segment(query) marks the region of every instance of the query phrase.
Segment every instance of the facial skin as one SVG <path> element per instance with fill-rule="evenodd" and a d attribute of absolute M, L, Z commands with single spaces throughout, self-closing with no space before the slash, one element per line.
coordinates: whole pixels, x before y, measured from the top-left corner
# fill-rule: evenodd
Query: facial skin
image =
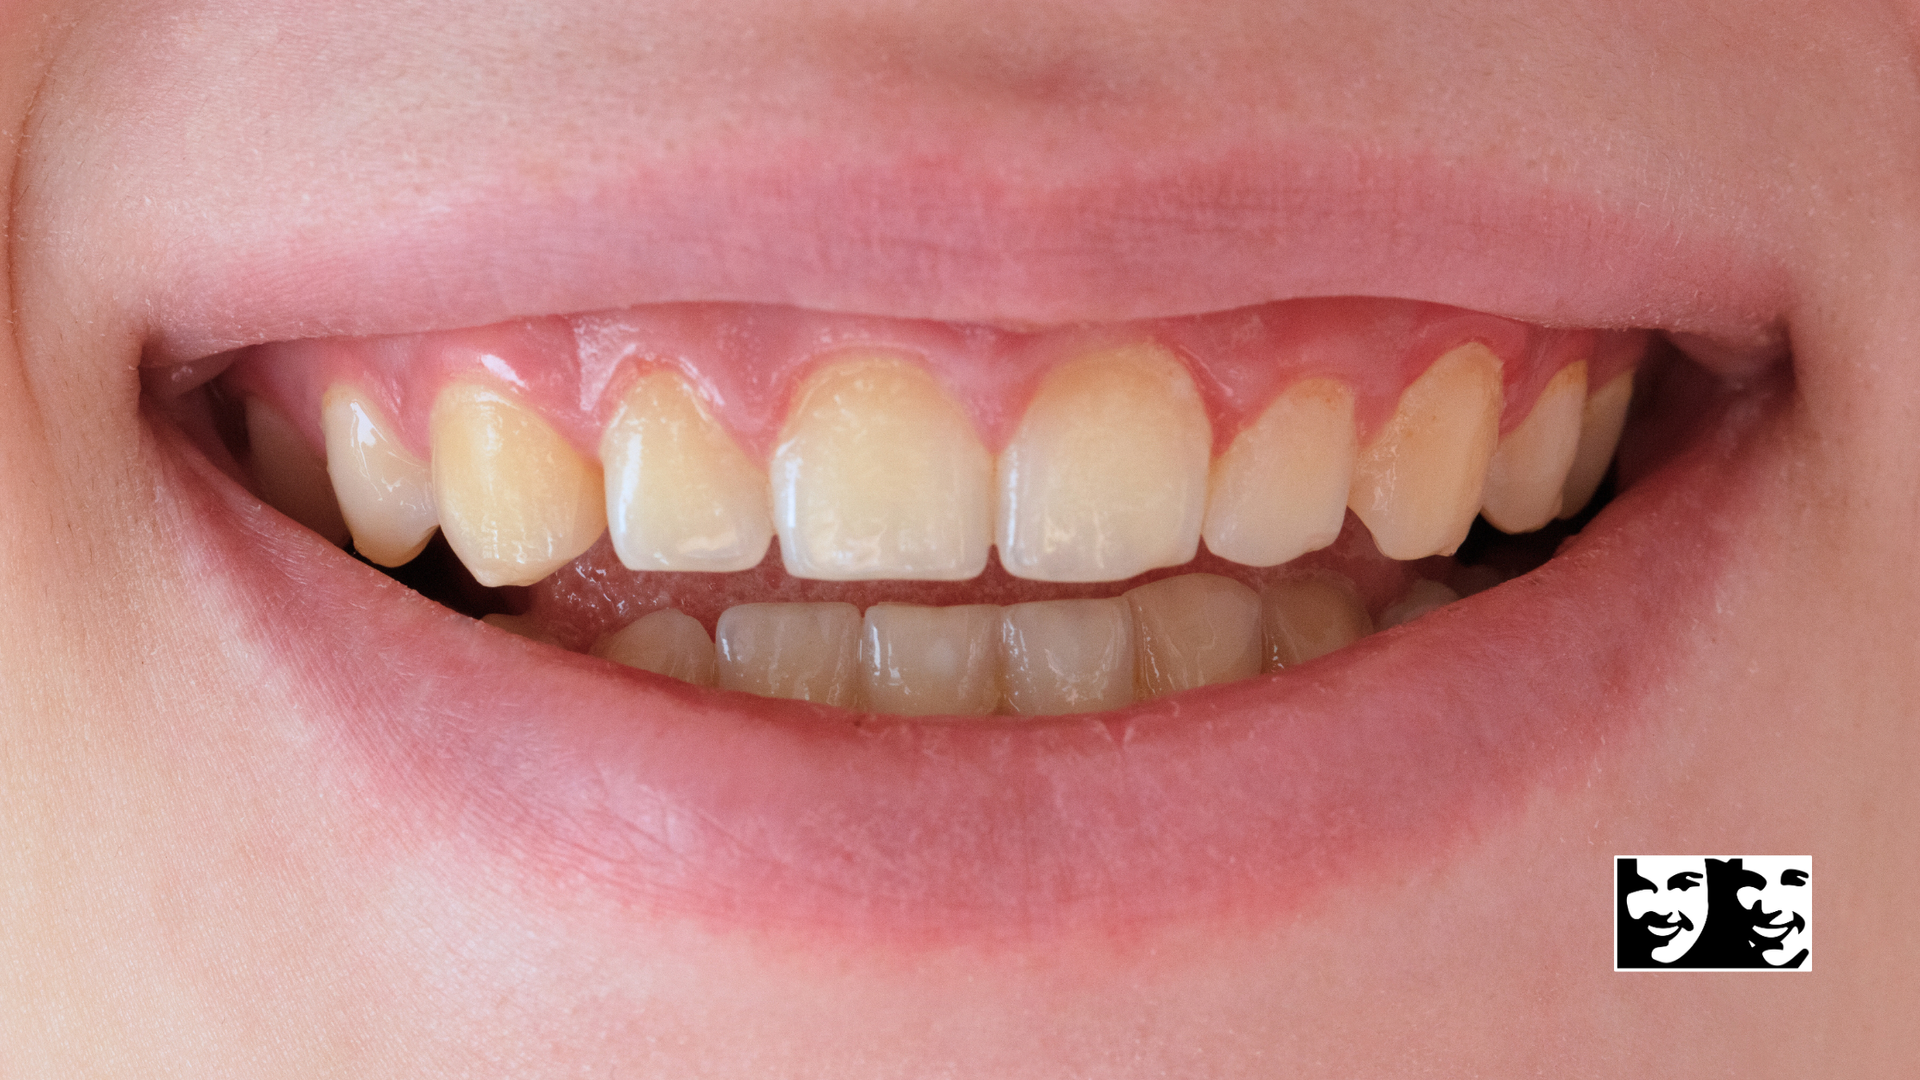
<path fill-rule="evenodd" d="M 639 9 L 583 1 L 457 17 L 383 0 L 346 6 L 18 1 L 0 7 L 0 128 L 7 133 L 9 334 L 0 339 L 0 832 L 0 1039 L 9 1075 L 694 1075 L 1479 1075 L 1598 1074 L 1879 1075 L 1915 1058 L 1916 950 L 1903 903 L 1920 885 L 1905 824 L 1920 818 L 1916 759 L 1920 362 L 1920 10 L 1886 4 L 1376 5 L 700 4 Z M 1396 847 L 1323 824 L 1275 879 L 1309 881 L 1284 904 L 1218 902 L 1087 932 L 1034 922 L 909 940 L 850 922 L 776 927 L 657 908 L 524 838 L 519 806 L 468 795 L 454 770 L 397 782 L 395 727 L 433 716 L 433 691 L 368 699 L 362 678 L 315 674 L 318 628 L 292 597 L 253 635 L 261 588 L 204 541 L 203 517 L 231 519 L 141 399 L 140 359 L 182 361 L 252 341 L 457 328 L 521 316 L 681 299 L 730 299 L 889 315 L 1049 324 L 1216 310 L 1299 295 L 1418 297 L 1539 322 L 1667 328 L 1751 379 L 1745 411 L 1711 432 L 1725 524 L 1705 546 L 1675 510 L 1670 566 L 1713 549 L 1702 600 L 1667 613 L 1665 654 L 1616 670 L 1589 713 L 1539 716 L 1538 740 L 1574 749 L 1477 798 L 1442 843 Z M 1823 976 L 1754 980 L 1614 974 L 1608 957 L 1614 852 L 1811 851 L 1822 863 Z M 313 582 L 339 555 L 264 517 L 258 545 L 286 588 Z M 371 675 L 413 670 L 415 642 L 376 640 L 357 656 Z M 1416 629 L 1353 670 L 1384 680 L 1427 639 Z M 1249 144 L 1299 146 L 1274 168 L 1233 172 Z M 1352 183 L 1261 184 L 1351 167 Z M 1621 228 L 1568 228 L 1597 205 Z"/>
<path fill-rule="evenodd" d="M 1665 944 L 1652 949 L 1652 958 L 1659 963 L 1670 964 L 1682 958 L 1698 939 L 1708 914 L 1705 860 L 1697 857 L 1643 856 L 1639 858 L 1639 874 L 1655 887 L 1627 894 L 1626 903 L 1629 916 L 1646 924 L 1650 933 L 1665 939 Z"/>
<path fill-rule="evenodd" d="M 1744 859 L 1745 868 L 1763 877 L 1766 883 L 1763 887 L 1743 887 L 1736 893 L 1741 904 L 1753 913 L 1756 934 L 1778 944 L 1763 950 L 1763 958 L 1772 966 L 1786 966 L 1811 945 L 1810 915 L 1811 873 L 1795 861 L 1784 857 L 1751 856 Z"/>

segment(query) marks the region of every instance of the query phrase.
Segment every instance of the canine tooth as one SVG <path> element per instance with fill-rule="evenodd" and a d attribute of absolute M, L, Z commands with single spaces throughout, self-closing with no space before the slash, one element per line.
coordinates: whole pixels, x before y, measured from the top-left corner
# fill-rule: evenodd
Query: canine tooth
<path fill-rule="evenodd" d="M 481 621 L 489 625 L 520 637 L 543 644 L 558 646 L 558 639 L 527 617 L 508 614 L 497 613 L 483 616 Z"/>
<path fill-rule="evenodd" d="M 1582 413 L 1579 442 L 1564 488 L 1560 517 L 1571 517 L 1585 508 L 1604 477 L 1616 449 L 1628 411 L 1633 391 L 1634 371 L 1628 370 L 1616 376 L 1586 400 Z"/>
<path fill-rule="evenodd" d="M 719 687 L 770 697 L 804 700 L 852 708 L 857 702 L 861 681 L 858 661 L 861 614 L 850 603 L 758 603 L 738 605 L 725 611 L 718 620 L 715 633 Z"/>
<path fill-rule="evenodd" d="M 1134 661 L 1130 606 L 1123 598 L 1029 602 L 1005 607 L 1002 618 L 1003 699 L 1011 712 L 1029 715 L 1050 715 L 1095 711 L 1125 706 L 1133 701 Z"/>
<path fill-rule="evenodd" d="M 667 608 L 648 613 L 623 628 L 601 637 L 591 648 L 592 654 L 616 663 L 702 686 L 714 686 L 717 675 L 716 647 L 698 620 L 676 609 Z"/>
<path fill-rule="evenodd" d="M 1529 533 L 1549 523 L 1560 510 L 1564 486 L 1579 443 L 1582 413 L 1586 397 L 1586 365 L 1583 360 L 1567 366 L 1550 378 L 1527 417 L 1501 440 L 1489 464 L 1481 509 L 1489 523 L 1507 533 Z"/>
<path fill-rule="evenodd" d="M 310 446 L 292 422 L 263 400 L 250 397 L 245 403 L 245 418 L 251 451 L 251 467 L 263 501 L 338 546 L 345 545 L 349 533 L 328 479 L 326 463 Z"/>
<path fill-rule="evenodd" d="M 1144 700 L 1201 686 L 1253 677 L 1261 672 L 1261 601 L 1251 588 L 1219 575 L 1195 573 L 1165 579 L 1130 590 L 1123 595 L 1131 610 L 1138 696 Z"/>
<path fill-rule="evenodd" d="M 392 425 L 376 404 L 354 387 L 342 384 L 327 389 L 322 402 L 322 424 L 326 447 L 326 468 L 357 552 L 376 564 L 390 567 L 403 565 L 421 552 L 438 526 L 429 466 L 406 450 L 399 442 Z"/>
<path fill-rule="evenodd" d="M 861 650 L 867 706 L 871 711 L 907 715 L 983 715 L 995 711 L 1001 695 L 1000 648 L 1001 609 L 991 605 L 936 607 L 891 603 L 870 606 L 865 613 Z"/>
<path fill-rule="evenodd" d="M 1315 378 L 1297 383 L 1274 400 L 1254 423 L 1240 432 L 1211 468 L 1209 497 L 1202 534 L 1210 551 L 1232 561 L 1253 566 L 1275 566 L 1333 543 L 1342 529 L 1357 451 L 1353 392 L 1333 379 Z"/>
<path fill-rule="evenodd" d="M 439 520 L 448 542 L 477 581 L 487 586 L 532 584 L 589 549 L 606 526 L 601 473 L 532 410 L 501 391 L 473 383 L 457 382 L 443 389 L 434 403 L 430 422 L 431 470 Z"/>
<path fill-rule="evenodd" d="M 1049 372 L 998 462 L 998 540 L 1002 564 L 1016 577 L 1067 582 L 1121 580 L 1152 568 L 1187 563 L 1196 553 L 1205 499 L 1211 433 L 1205 409 L 1186 369 L 1165 348 L 1136 345 L 1088 355 Z"/>
<path fill-rule="evenodd" d="M 1479 509 L 1488 465 L 1496 446 L 1502 399 L 1501 363 L 1498 357 L 1479 342 L 1458 346 L 1437 359 L 1402 395 L 1391 419 L 1358 454 L 1349 505 L 1368 527 L 1381 554 L 1402 561 L 1453 552 L 1464 539 Z"/>
<path fill-rule="evenodd" d="M 1383 630 L 1412 621 L 1435 609 L 1460 599 L 1459 594 L 1447 585 L 1434 581 L 1422 579 L 1415 581 L 1401 598 L 1390 605 L 1382 613 L 1379 626 Z"/>
<path fill-rule="evenodd" d="M 599 453 L 605 470 L 605 494 L 612 544 L 622 563 L 630 569 L 672 571 L 739 571 L 759 565 L 772 537 L 765 473 L 754 465 L 705 408 L 693 389 L 674 371 L 655 371 L 636 380 L 623 395 L 617 412 L 602 434 Z"/>
<path fill-rule="evenodd" d="M 1351 581 L 1333 574 L 1312 573 L 1286 578 L 1265 586 L 1261 593 L 1265 670 L 1272 671 L 1301 664 L 1344 647 L 1374 632 L 1374 625 Z"/>
<path fill-rule="evenodd" d="M 839 361 L 812 374 L 797 392 L 770 467 L 775 521 L 786 571 L 797 577 L 831 580 L 909 579 L 958 580 L 975 577 L 984 569 L 992 539 L 992 460 L 959 405 L 920 366 L 883 355 Z"/>

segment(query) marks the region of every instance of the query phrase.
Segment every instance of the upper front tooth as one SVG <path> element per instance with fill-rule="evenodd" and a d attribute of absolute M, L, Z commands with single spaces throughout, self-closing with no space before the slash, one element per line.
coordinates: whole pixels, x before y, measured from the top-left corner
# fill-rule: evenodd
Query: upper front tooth
<path fill-rule="evenodd" d="M 1582 414 L 1578 446 L 1563 489 L 1560 516 L 1571 517 L 1585 508 L 1604 477 L 1618 443 L 1633 393 L 1634 371 L 1630 369 L 1616 376 L 1587 399 Z"/>
<path fill-rule="evenodd" d="M 787 698 L 850 707 L 857 703 L 861 682 L 859 667 L 860 612 L 849 603 L 749 603 L 727 609 L 719 618 L 715 633 L 719 687 L 770 697 Z"/>
<path fill-rule="evenodd" d="M 1084 582 L 1125 579 L 1152 568 L 1186 563 L 1196 554 L 1205 499 L 1211 433 L 1205 409 L 1186 369 L 1167 351 L 1151 344 L 1104 351 L 1064 364 L 1048 374 L 999 460 L 998 538 L 1001 561 L 1012 575 L 1035 580 Z"/>
<path fill-rule="evenodd" d="M 1218 575 L 1195 573 L 1164 579 L 1125 592 L 1133 622 L 1137 689 L 1142 700 L 1197 687 L 1252 677 L 1261 672 L 1261 601 L 1248 586 Z"/>
<path fill-rule="evenodd" d="M 532 584 L 589 549 L 606 526 L 601 473 L 537 414 L 502 391 L 474 383 L 456 382 L 443 389 L 434 403 L 430 419 L 431 471 L 439 518 L 449 544 L 478 582 L 488 586 Z"/>
<path fill-rule="evenodd" d="M 603 433 L 599 451 L 605 470 L 606 503 L 613 546 L 622 563 L 632 570 L 731 571 L 749 569 L 761 563 L 772 535 L 764 471 L 757 469 L 703 406 L 693 389 L 674 371 L 654 371 L 638 379 L 625 392 L 615 416 Z"/>
<path fill-rule="evenodd" d="M 960 580 L 975 577 L 984 569 L 991 540 L 991 459 L 962 410 L 921 367 L 892 357 L 864 357 L 837 362 L 812 374 L 798 391 L 771 465 L 775 519 L 786 571 L 794 576 L 830 580 L 879 579 Z"/>
<path fill-rule="evenodd" d="M 1572 363 L 1553 376 L 1522 423 L 1501 439 L 1488 468 L 1481 512 L 1492 525 L 1508 533 L 1525 533 L 1544 527 L 1560 511 L 1564 486 L 1580 440 L 1581 417 L 1586 397 L 1586 365 L 1584 361 Z"/>
<path fill-rule="evenodd" d="M 1349 505 L 1369 528 L 1379 552 L 1400 561 L 1452 553 L 1465 538 L 1480 507 L 1487 468 L 1497 443 L 1502 403 L 1501 361 L 1487 346 L 1471 341 L 1440 356 L 1402 395 L 1394 413 L 1382 430 L 1362 449 L 1356 465 Z"/>
<path fill-rule="evenodd" d="M 1049 715 L 1097 711 L 1121 707 L 1133 702 L 1134 666 L 1131 608 L 1123 597 L 1097 600 L 1040 601 L 1011 605 L 1003 610 L 1002 641 L 1004 702 L 1013 713 L 1029 715 Z"/>
<path fill-rule="evenodd" d="M 716 653 L 714 644 L 698 620 L 676 609 L 666 608 L 651 612 L 621 629 L 599 639 L 591 648 L 593 654 L 616 663 L 702 686 L 713 686 L 716 681 Z"/>
<path fill-rule="evenodd" d="M 344 545 L 349 533 L 327 476 L 326 462 L 315 452 L 293 423 L 262 399 L 248 397 L 244 407 L 251 457 L 251 466 L 262 500 L 336 545 Z"/>
<path fill-rule="evenodd" d="M 326 446 L 326 467 L 356 550 L 375 564 L 392 567 L 405 564 L 421 552 L 438 526 L 429 466 L 402 447 L 388 418 L 369 397 L 353 386 L 342 384 L 328 388 L 322 400 L 322 424 Z"/>
<path fill-rule="evenodd" d="M 866 707 L 876 712 L 910 715 L 984 715 L 996 710 L 1001 693 L 1000 656 L 1001 608 L 989 605 L 938 607 L 885 603 L 872 605 L 865 614 L 861 651 L 866 691 Z"/>
<path fill-rule="evenodd" d="M 1235 562 L 1256 566 L 1276 566 L 1333 543 L 1342 529 L 1357 450 L 1352 390 L 1336 380 L 1317 378 L 1300 381 L 1274 400 L 1254 423 L 1238 434 L 1226 452 L 1213 462 L 1203 536 L 1210 551 Z"/>

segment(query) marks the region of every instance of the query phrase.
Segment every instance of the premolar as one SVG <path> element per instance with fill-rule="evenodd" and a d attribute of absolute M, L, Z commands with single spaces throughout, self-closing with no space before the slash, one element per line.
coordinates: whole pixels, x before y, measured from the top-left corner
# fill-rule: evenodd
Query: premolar
<path fill-rule="evenodd" d="M 1261 593 L 1265 670 L 1273 671 L 1301 664 L 1337 650 L 1374 632 L 1373 623 L 1353 584 L 1345 578 L 1325 573 L 1298 574 L 1267 585 Z"/>
<path fill-rule="evenodd" d="M 1384 610 L 1379 621 L 1379 628 L 1383 630 L 1413 621 L 1431 611 L 1460 599 L 1459 594 L 1446 584 L 1430 580 L 1423 579 L 1414 581 L 1404 595 Z"/>
<path fill-rule="evenodd" d="M 1603 387 L 1588 397 L 1582 412 L 1579 441 L 1563 490 L 1560 517 L 1570 517 L 1580 512 L 1592 498 L 1610 465 L 1624 425 L 1633 393 L 1634 371 L 1630 369 L 1614 377 Z"/>
<path fill-rule="evenodd" d="M 1480 507 L 1487 469 L 1497 444 L 1502 402 L 1501 361 L 1487 346 L 1471 341 L 1444 354 L 1404 391 L 1390 420 L 1359 453 L 1348 504 L 1368 527 L 1381 554 L 1402 561 L 1453 552 L 1465 538 Z"/>
<path fill-rule="evenodd" d="M 1008 606 L 1003 613 L 1004 701 L 1010 712 L 1028 715 L 1050 715 L 1100 711 L 1125 706 L 1133 702 L 1134 667 L 1132 622 L 1129 604 L 1122 598 L 1091 600 L 1039 601 Z"/>
<path fill-rule="evenodd" d="M 864 671 L 866 707 L 876 712 L 906 715 L 986 715 L 997 709 L 1001 694 L 1001 609 L 990 604 L 943 607 L 882 603 L 866 610 L 861 643 L 861 660 Z"/>
<path fill-rule="evenodd" d="M 1252 677 L 1262 671 L 1261 601 L 1252 589 L 1236 581 L 1213 574 L 1195 573 L 1165 579 L 1130 590 L 1123 595 L 1130 608 L 1134 633 L 1137 697 L 1145 700 L 1193 688 Z"/>
<path fill-rule="evenodd" d="M 698 620 L 676 609 L 667 608 L 651 612 L 623 628 L 599 639 L 591 649 L 592 654 L 616 663 L 702 686 L 714 686 L 717 680 L 716 652 L 714 643 Z"/>
<path fill-rule="evenodd" d="M 1247 566 L 1275 566 L 1331 544 L 1342 529 L 1357 451 L 1353 391 L 1338 381 L 1317 377 L 1295 384 L 1275 399 L 1251 425 L 1241 431 L 1212 466 L 1203 536 L 1211 552 Z"/>
<path fill-rule="evenodd" d="M 251 470 L 263 501 L 340 547 L 348 538 L 347 526 L 328 480 L 326 463 L 290 421 L 260 398 L 248 398 L 244 408 L 251 458 Z"/>
<path fill-rule="evenodd" d="M 356 551 L 378 565 L 393 567 L 409 562 L 426 546 L 438 525 L 429 465 L 403 448 L 389 419 L 368 396 L 351 386 L 343 384 L 329 388 L 322 399 L 322 426 L 326 449 L 326 468 Z"/>
<path fill-rule="evenodd" d="M 1509 533 L 1531 532 L 1545 526 L 1560 512 L 1564 488 L 1579 444 L 1586 393 L 1587 369 L 1585 362 L 1574 362 L 1555 374 L 1543 389 L 1524 421 L 1501 439 L 1489 465 L 1481 512 L 1493 526 Z"/>
<path fill-rule="evenodd" d="M 720 614 L 715 633 L 719 687 L 763 696 L 803 700 L 845 707 L 857 705 L 861 682 L 858 665 L 861 613 L 849 603 L 755 603 L 735 606 Z"/>

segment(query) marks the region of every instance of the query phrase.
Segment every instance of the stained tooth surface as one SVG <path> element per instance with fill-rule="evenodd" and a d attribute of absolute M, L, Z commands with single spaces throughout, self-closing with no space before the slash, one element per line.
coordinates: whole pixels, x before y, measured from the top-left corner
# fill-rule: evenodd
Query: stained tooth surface
<path fill-rule="evenodd" d="M 1133 623 L 1137 696 L 1143 700 L 1192 688 L 1251 677 L 1261 672 L 1261 601 L 1246 585 L 1218 575 L 1198 573 L 1168 578 L 1129 590 L 1123 595 L 1130 608 Z"/>
<path fill-rule="evenodd" d="M 1494 526 L 1508 533 L 1532 532 L 1546 525 L 1560 512 L 1563 492 L 1579 443 L 1586 396 L 1587 366 L 1583 361 L 1568 365 L 1550 379 L 1524 421 L 1501 439 L 1489 465 L 1482 503 L 1482 514 Z"/>
<path fill-rule="evenodd" d="M 1582 411 L 1579 441 L 1563 490 L 1560 517 L 1571 517 L 1585 508 L 1604 477 L 1616 449 L 1632 398 L 1634 371 L 1628 370 L 1616 376 L 1588 398 Z"/>
<path fill-rule="evenodd" d="M 1265 670 L 1272 671 L 1300 664 L 1338 650 L 1374 632 L 1374 625 L 1352 582 L 1332 574 L 1313 573 L 1292 577 L 1268 584 L 1260 591 Z"/>
<path fill-rule="evenodd" d="M 1211 431 L 1203 404 L 1186 369 L 1165 348 L 1138 344 L 1094 354 L 1061 365 L 1048 374 L 998 461 L 998 538 L 1001 563 L 1015 576 L 1036 580 L 1074 582 L 1121 580 L 1149 569 L 1186 563 L 1196 554 L 1206 493 Z"/>
<path fill-rule="evenodd" d="M 988 604 L 939 607 L 884 603 L 869 607 L 865 614 L 861 650 L 867 708 L 876 712 L 906 715 L 984 715 L 995 711 L 1001 694 L 1000 657 L 1001 609 Z"/>
<path fill-rule="evenodd" d="M 1382 612 L 1379 628 L 1383 630 L 1412 621 L 1435 609 L 1460 599 L 1459 594 L 1446 585 L 1435 581 L 1422 579 L 1414 582 L 1405 594 Z"/>
<path fill-rule="evenodd" d="M 717 678 L 716 647 L 698 620 L 676 609 L 667 608 L 651 612 L 622 628 L 599 639 L 591 649 L 592 654 L 620 664 L 702 686 L 714 686 Z"/>
<path fill-rule="evenodd" d="M 1027 715 L 1049 715 L 1097 711 L 1125 706 L 1133 701 L 1134 664 L 1130 607 L 1124 599 L 1040 601 L 1007 606 L 1002 613 L 1003 693 L 1010 712 Z"/>
<path fill-rule="evenodd" d="M 333 544 L 344 546 L 349 534 L 328 478 L 326 462 L 310 446 L 293 423 L 262 399 L 250 398 L 245 403 L 245 419 L 251 451 L 251 469 L 263 500 L 290 518 L 317 533 Z"/>
<path fill-rule="evenodd" d="M 366 395 L 344 383 L 328 389 L 322 399 L 322 424 L 326 447 L 326 468 L 356 551 L 378 565 L 393 567 L 409 562 L 426 546 L 438 524 L 428 465 L 403 448 L 387 415 Z"/>
<path fill-rule="evenodd" d="M 606 527 L 601 473 L 537 414 L 502 391 L 476 384 L 455 382 L 442 390 L 434 404 L 430 421 L 431 468 L 438 515 L 449 544 L 478 582 L 487 586 L 532 584 L 587 550 Z"/>
<path fill-rule="evenodd" d="M 1212 466 L 1203 536 L 1210 551 L 1233 561 L 1252 566 L 1276 566 L 1333 543 L 1342 529 L 1357 451 L 1352 390 L 1336 380 L 1317 378 L 1298 382 L 1274 400 L 1254 423 L 1240 432 Z"/>
<path fill-rule="evenodd" d="M 1479 509 L 1488 465 L 1497 444 L 1503 392 L 1500 359 L 1483 344 L 1471 341 L 1444 354 L 1407 388 L 1387 424 L 1360 450 L 1348 503 L 1370 530 L 1379 552 L 1401 561 L 1452 553 L 1464 540 Z"/>
<path fill-rule="evenodd" d="M 906 579 L 955 580 L 974 578 L 984 569 L 992 539 L 992 460 L 960 407 L 921 367 L 894 357 L 864 357 L 836 362 L 812 374 L 798 389 L 770 468 L 775 520 L 786 572 L 799 577 L 832 580 Z"/>
<path fill-rule="evenodd" d="M 677 372 L 656 371 L 640 377 L 623 394 L 618 409 L 601 436 L 600 455 L 605 471 L 605 494 L 612 544 L 622 563 L 630 569 L 670 571 L 739 571 L 759 565 L 772 537 L 765 472 L 754 465 L 705 408 L 694 391 Z"/>
<path fill-rule="evenodd" d="M 715 633 L 719 687 L 769 697 L 804 700 L 845 707 L 856 707 L 862 682 L 859 662 L 859 640 L 862 623 L 860 612 L 848 603 L 759 603 L 734 606 L 720 615 Z"/>

